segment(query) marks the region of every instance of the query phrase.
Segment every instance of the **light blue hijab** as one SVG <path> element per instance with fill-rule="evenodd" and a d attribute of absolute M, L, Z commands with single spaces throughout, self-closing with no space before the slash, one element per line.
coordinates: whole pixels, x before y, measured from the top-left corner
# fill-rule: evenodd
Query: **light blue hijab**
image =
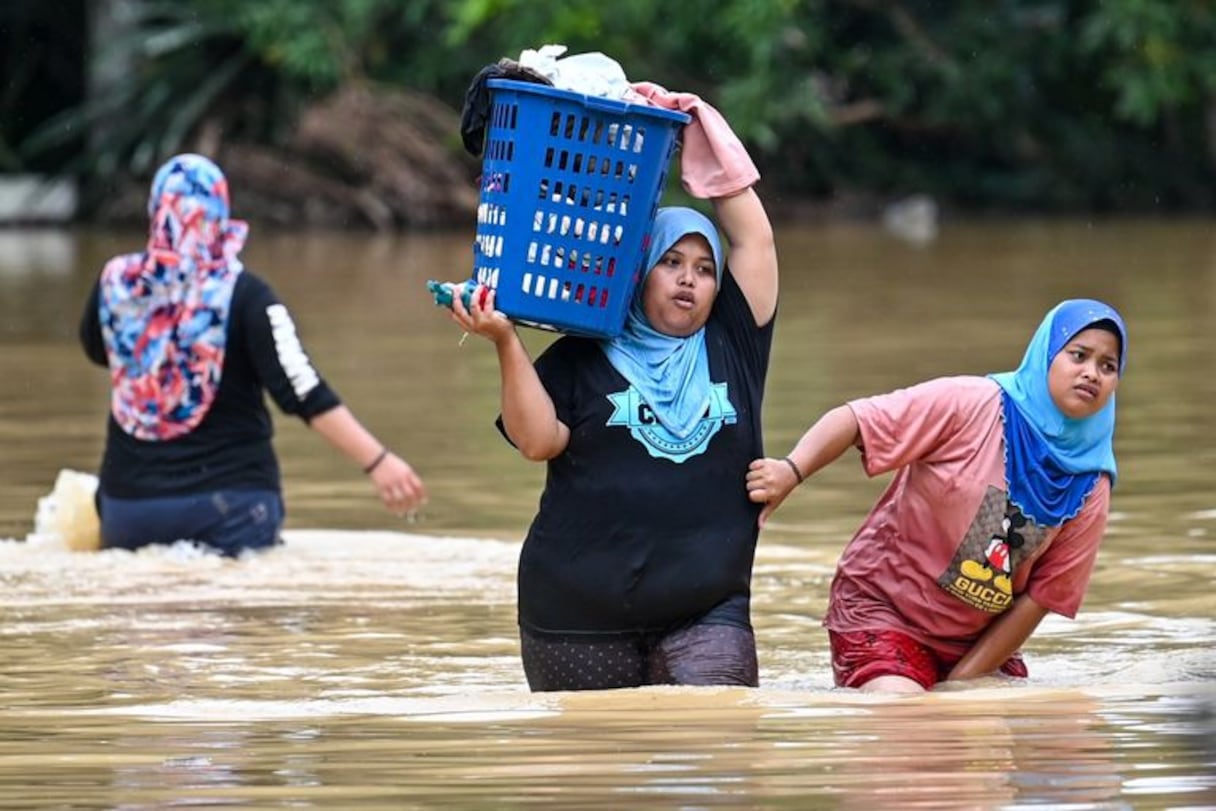
<path fill-rule="evenodd" d="M 1105 303 L 1087 298 L 1063 301 L 1047 314 L 1030 341 L 1018 370 L 990 375 L 1003 389 L 1006 472 L 1010 499 L 1040 526 L 1058 526 L 1078 513 L 1100 473 L 1108 473 L 1113 484 L 1118 473 L 1112 443 L 1115 421 L 1115 399 L 1114 395 L 1098 413 L 1078 420 L 1065 416 L 1055 404 L 1048 389 L 1048 374 L 1052 361 L 1065 345 L 1080 332 L 1102 321 L 1111 322 L 1117 329 L 1120 343 L 1119 372 L 1122 377 L 1128 349 L 1126 326 L 1118 312 Z"/>
<path fill-rule="evenodd" d="M 678 438 L 685 438 L 695 429 L 708 407 L 712 390 L 704 327 L 686 337 L 668 336 L 654 329 L 647 320 L 643 308 L 643 294 L 646 278 L 668 250 L 688 234 L 699 234 L 707 240 L 713 254 L 719 291 L 724 267 L 722 247 L 715 227 L 708 218 L 690 207 L 666 207 L 658 209 L 650 234 L 646 262 L 621 334 L 600 344 L 612 366 L 637 389 L 663 427 Z"/>

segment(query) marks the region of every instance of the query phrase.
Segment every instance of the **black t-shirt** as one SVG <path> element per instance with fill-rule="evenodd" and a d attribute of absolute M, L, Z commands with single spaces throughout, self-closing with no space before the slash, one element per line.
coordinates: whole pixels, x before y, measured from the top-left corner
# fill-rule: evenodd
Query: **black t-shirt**
<path fill-rule="evenodd" d="M 749 627 L 749 586 L 757 536 L 759 507 L 746 497 L 745 474 L 751 460 L 762 455 L 761 404 L 771 346 L 773 321 L 759 328 L 744 296 L 728 271 L 705 329 L 714 396 L 702 422 L 688 439 L 680 441 L 662 428 L 625 378 L 612 366 L 596 341 L 572 336 L 559 339 L 536 360 L 535 367 L 556 408 L 558 418 L 571 429 L 566 451 L 548 462 L 545 488 L 521 553 L 518 577 L 520 624 L 534 633 L 609 634 L 666 630 L 696 619 Z"/>
<path fill-rule="evenodd" d="M 168 441 L 144 441 L 127 434 L 110 415 L 100 474 L 99 491 L 114 498 L 145 498 L 184 495 L 221 489 L 279 489 L 281 476 L 271 442 L 273 427 L 262 394 L 266 390 L 284 412 L 308 420 L 341 404 L 337 396 L 312 367 L 300 345 L 290 315 L 266 282 L 247 270 L 237 277 L 231 305 L 222 375 L 216 398 L 200 424 L 186 435 Z M 86 354 L 96 364 L 108 366 L 100 321 L 99 286 L 95 285 L 83 314 L 79 334 Z"/>

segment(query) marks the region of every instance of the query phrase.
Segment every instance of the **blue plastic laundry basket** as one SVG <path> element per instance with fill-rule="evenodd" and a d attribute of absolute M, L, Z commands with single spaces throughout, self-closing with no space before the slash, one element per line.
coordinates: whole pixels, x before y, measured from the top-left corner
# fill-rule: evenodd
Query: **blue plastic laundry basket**
<path fill-rule="evenodd" d="M 496 290 L 496 307 L 518 323 L 583 336 L 613 337 L 621 331 L 646 253 L 648 236 L 680 130 L 690 117 L 682 113 L 571 92 L 540 84 L 500 79 L 487 82 L 493 102 L 484 150 L 472 278 Z"/>

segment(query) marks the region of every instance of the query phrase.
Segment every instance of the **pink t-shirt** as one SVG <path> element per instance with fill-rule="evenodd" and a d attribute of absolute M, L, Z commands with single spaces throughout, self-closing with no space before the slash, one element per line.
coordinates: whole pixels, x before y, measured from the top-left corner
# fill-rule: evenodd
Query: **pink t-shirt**
<path fill-rule="evenodd" d="M 961 657 L 990 622 L 1024 592 L 1045 609 L 1072 618 L 1082 602 L 1105 528 L 1110 496 L 1109 478 L 1101 475 L 1077 516 L 1057 528 L 1039 527 L 1029 518 L 1023 527 L 1011 526 L 1007 511 L 1001 389 L 989 378 L 969 376 L 935 379 L 909 388 L 848 403 L 859 422 L 864 469 L 871 476 L 897 470 L 893 480 L 841 556 L 824 625 L 833 631 L 898 630 L 951 657 Z"/>

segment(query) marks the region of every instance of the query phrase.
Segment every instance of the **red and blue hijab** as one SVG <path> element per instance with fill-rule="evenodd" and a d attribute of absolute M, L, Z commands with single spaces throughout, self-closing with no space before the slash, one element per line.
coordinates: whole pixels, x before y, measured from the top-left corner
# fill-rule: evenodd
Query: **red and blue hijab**
<path fill-rule="evenodd" d="M 201 155 L 181 154 L 167 161 L 154 176 L 148 206 L 150 232 L 144 252 L 116 256 L 104 266 L 100 281 L 100 318 L 112 382 L 111 411 L 118 425 L 132 437 L 150 441 L 170 440 L 188 434 L 203 420 L 216 397 L 221 380 L 234 287 L 243 266 L 237 257 L 249 232 L 246 223 L 230 219 L 227 180 L 217 165 Z"/>

